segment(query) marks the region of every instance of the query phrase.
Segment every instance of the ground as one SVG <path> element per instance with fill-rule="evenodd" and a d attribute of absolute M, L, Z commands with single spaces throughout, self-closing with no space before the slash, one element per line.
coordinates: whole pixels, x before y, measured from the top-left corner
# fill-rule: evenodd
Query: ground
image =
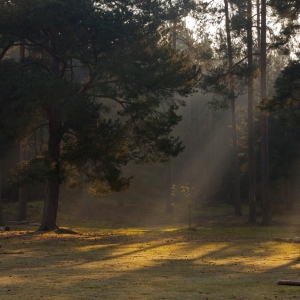
<path fill-rule="evenodd" d="M 274 241 L 274 237 L 291 237 L 300 236 L 299 218 L 296 214 L 275 220 L 275 226 L 266 227 L 258 226 L 249 226 L 244 222 L 245 217 L 235 218 L 226 207 L 218 210 L 219 215 L 223 210 L 223 215 L 213 218 L 214 222 L 205 221 L 208 211 L 201 219 L 195 230 L 188 230 L 185 225 L 171 227 L 166 225 L 145 227 L 110 228 L 101 226 L 96 227 L 97 223 L 81 220 L 82 224 L 76 223 L 71 229 L 78 234 L 50 233 L 37 233 L 32 226 L 12 224 L 10 232 L 0 232 L 0 299 L 13 300 L 21 298 L 25 300 L 46 299 L 79 300 L 95 299 L 233 299 L 300 299 L 300 287 L 276 285 L 278 279 L 300 280 L 300 244 Z M 211 213 L 217 211 L 211 207 Z"/>

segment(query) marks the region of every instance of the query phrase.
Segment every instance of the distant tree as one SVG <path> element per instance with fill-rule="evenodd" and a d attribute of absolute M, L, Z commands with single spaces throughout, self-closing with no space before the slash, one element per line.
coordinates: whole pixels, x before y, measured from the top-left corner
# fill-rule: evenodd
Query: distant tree
<path fill-rule="evenodd" d="M 274 96 L 264 103 L 264 109 L 268 111 L 270 115 L 269 134 L 269 141 L 270 179 L 275 183 L 283 180 L 286 186 L 291 186 L 287 190 L 284 196 L 287 208 L 291 208 L 294 196 L 289 193 L 296 189 L 296 183 L 300 176 L 298 170 L 299 153 L 300 119 L 299 114 L 300 89 L 299 85 L 300 77 L 300 65 L 298 60 L 294 61 L 290 61 L 288 65 L 280 72 L 274 84 L 275 90 Z"/>
<path fill-rule="evenodd" d="M 17 209 L 17 221 L 22 221 L 26 220 L 27 216 L 27 186 L 19 187 L 18 211 Z M 21 141 L 19 144 L 20 158 L 20 162 L 26 160 L 26 146 L 27 146 L 25 141 Z M 24 62 L 25 58 L 25 46 L 21 44 L 19 48 L 20 62 Z"/>
<path fill-rule="evenodd" d="M 47 196 L 45 200 L 42 222 L 39 230 L 47 231 L 57 229 L 56 224 L 60 183 L 69 176 L 73 184 L 85 186 L 94 192 L 103 194 L 113 191 L 122 191 L 128 188 L 131 179 L 122 176 L 122 167 L 130 161 L 138 163 L 151 163 L 168 160 L 169 156 L 176 156 L 182 149 L 181 143 L 171 135 L 172 128 L 182 119 L 175 113 L 183 101 L 173 100 L 173 92 L 185 96 L 191 93 L 198 74 L 197 69 L 185 55 L 172 49 L 164 38 L 163 21 L 171 18 L 163 2 L 142 1 L 90 1 L 12 0 L 1 4 L 0 11 L 0 86 L 0 112 L 1 116 L 0 127 L 8 136 L 27 136 L 33 134 L 42 136 L 41 142 L 46 142 L 46 146 L 41 146 L 36 157 L 20 164 L 19 172 L 15 176 L 17 184 L 23 185 L 36 181 L 47 182 Z M 22 64 L 4 58 L 6 51 L 20 44 L 27 46 L 28 56 Z M 118 105 L 118 110 L 115 116 L 110 109 L 112 101 Z M 10 125 L 14 118 L 15 124 Z"/>
<path fill-rule="evenodd" d="M 3 212 L 2 203 L 2 196 L 1 181 L 1 171 L 2 171 L 0 168 L 0 226 L 4 226 Z"/>
<path fill-rule="evenodd" d="M 233 74 L 230 73 L 233 67 L 234 63 L 231 33 L 230 22 L 231 24 L 229 13 L 228 0 L 224 0 L 225 16 L 225 21 L 227 44 L 228 59 L 229 75 L 229 91 L 230 89 L 229 97 L 231 110 L 232 122 L 232 131 L 233 139 L 232 137 L 233 147 L 233 157 L 234 179 L 234 188 L 235 210 L 235 215 L 242 215 L 241 201 L 240 188 L 240 176 L 239 163 L 238 144 L 237 131 L 236 108 L 236 96 L 234 78 Z"/>
<path fill-rule="evenodd" d="M 201 85 L 204 91 L 213 93 L 216 95 L 215 99 L 210 103 L 216 108 L 222 108 L 222 109 L 230 107 L 231 115 L 232 145 L 232 151 L 234 191 L 235 213 L 237 215 L 241 215 L 242 213 L 240 189 L 240 179 L 239 156 L 238 144 L 237 125 L 236 100 L 240 93 L 242 88 L 244 79 L 241 75 L 242 64 L 236 64 L 241 58 L 241 43 L 239 43 L 235 37 L 233 18 L 233 13 L 230 9 L 232 4 L 229 0 L 224 0 L 223 5 L 218 8 L 214 7 L 209 10 L 213 16 L 215 18 L 220 22 L 221 17 L 214 16 L 216 12 L 220 12 L 224 14 L 225 24 L 225 28 L 220 28 L 218 32 L 218 38 L 215 49 L 215 64 L 210 67 L 212 68 L 207 69 Z"/>
<path fill-rule="evenodd" d="M 279 21 L 282 25 L 280 34 L 277 38 L 277 45 L 282 46 L 286 46 L 300 29 L 299 19 L 300 9 L 300 4 L 298 0 L 286 0 L 282 1 L 276 0 L 271 0 L 267 2 L 273 9 L 277 16 Z"/>
<path fill-rule="evenodd" d="M 262 145 L 261 149 L 262 179 L 262 205 L 263 209 L 262 220 L 262 225 L 266 226 L 270 225 L 272 221 L 271 204 L 270 200 L 269 171 L 268 143 L 268 113 L 264 110 L 261 115 L 261 141 Z M 261 86 L 260 97 L 262 102 L 266 101 L 267 97 L 267 26 L 266 21 L 267 17 L 266 4 L 266 0 L 261 0 L 261 47 L 260 64 Z"/>
<path fill-rule="evenodd" d="M 169 6 L 168 8 L 170 13 L 170 19 L 169 24 L 170 22 L 171 45 L 172 49 L 176 51 L 178 49 L 177 45 L 178 41 L 178 34 L 182 26 L 180 26 L 184 17 L 186 17 L 189 12 L 193 9 L 195 4 L 194 1 L 186 1 L 185 6 L 181 0 L 180 1 L 168 0 L 167 2 Z M 172 187 L 174 182 L 174 164 L 171 159 L 168 163 L 167 178 L 169 188 Z M 165 209 L 167 213 L 173 212 L 174 209 L 172 193 L 170 191 L 166 198 L 166 209 Z M 173 96 L 175 98 L 175 92 Z"/>
<path fill-rule="evenodd" d="M 255 161 L 254 133 L 254 82 L 252 73 L 254 68 L 253 57 L 253 35 L 252 31 L 253 25 L 253 11 L 252 6 L 253 8 L 252 0 L 247 0 L 247 38 L 248 70 L 249 74 L 248 83 L 248 152 L 249 174 L 249 223 L 256 223 L 256 200 L 255 196 L 256 190 L 256 184 Z"/>

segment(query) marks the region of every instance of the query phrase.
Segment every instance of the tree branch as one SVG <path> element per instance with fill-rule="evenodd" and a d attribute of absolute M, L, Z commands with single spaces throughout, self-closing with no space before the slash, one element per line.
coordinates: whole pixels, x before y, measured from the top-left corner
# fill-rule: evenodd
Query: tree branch
<path fill-rule="evenodd" d="M 82 95 L 86 94 L 87 90 L 89 89 L 95 78 L 95 75 L 91 76 L 91 77 L 88 82 L 84 84 L 82 90 L 80 92 L 81 96 Z"/>
<path fill-rule="evenodd" d="M 15 45 L 9 45 L 5 47 L 4 47 L 0 54 L 0 60 L 2 60 L 2 59 L 5 55 L 8 50 L 13 46 Z"/>
<path fill-rule="evenodd" d="M 130 101 L 122 100 L 116 98 L 108 95 L 100 95 L 94 94 L 90 94 L 88 95 L 96 98 L 108 98 L 113 100 L 119 103 L 120 104 L 135 104 L 131 102 Z"/>

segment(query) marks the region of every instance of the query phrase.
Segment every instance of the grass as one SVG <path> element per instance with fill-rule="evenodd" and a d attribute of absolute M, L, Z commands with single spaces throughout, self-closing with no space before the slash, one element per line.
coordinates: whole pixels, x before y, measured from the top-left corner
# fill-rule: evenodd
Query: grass
<path fill-rule="evenodd" d="M 214 217 L 211 222 L 203 223 L 211 215 L 216 214 L 216 208 L 204 208 L 195 232 L 188 230 L 183 226 L 139 226 L 128 228 L 111 228 L 97 224 L 96 220 L 81 219 L 81 225 L 77 222 L 67 224 L 79 234 L 73 235 L 50 233 L 36 233 L 30 225 L 11 225 L 11 232 L 0 232 L 0 299 L 8 300 L 23 299 L 83 299 L 248 299 L 300 299 L 300 287 L 276 285 L 278 279 L 300 279 L 300 243 L 281 243 L 274 241 L 274 237 L 292 237 L 299 236 L 298 214 L 277 218 L 277 225 L 272 227 L 246 226 L 244 217 L 238 219 L 228 214 L 228 207 L 219 207 L 217 212 L 224 215 L 219 218 Z M 66 221 L 62 213 L 61 221 L 73 222 L 69 215 Z"/>

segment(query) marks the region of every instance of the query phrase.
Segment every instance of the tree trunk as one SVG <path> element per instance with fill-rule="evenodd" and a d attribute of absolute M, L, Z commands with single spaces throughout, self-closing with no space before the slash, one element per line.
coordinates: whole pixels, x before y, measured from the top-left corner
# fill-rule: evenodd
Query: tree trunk
<path fill-rule="evenodd" d="M 256 5 L 257 9 L 256 13 L 257 13 L 256 23 L 257 31 L 257 41 L 258 49 L 260 49 L 261 45 L 261 30 L 260 25 L 261 27 L 260 20 L 260 0 L 256 0 Z"/>
<path fill-rule="evenodd" d="M 19 188 L 19 197 L 18 204 L 17 217 L 17 221 L 26 221 L 27 215 L 27 187 L 25 186 L 21 188 Z M 20 148 L 20 162 L 26 159 L 26 145 L 23 143 L 21 141 L 19 146 Z"/>
<path fill-rule="evenodd" d="M 247 0 L 247 37 L 248 59 L 248 67 L 250 76 L 248 79 L 248 152 L 249 174 L 249 217 L 248 222 L 254 224 L 256 221 L 256 202 L 255 195 L 256 189 L 255 166 L 255 159 L 254 136 L 254 126 L 253 103 L 254 94 L 253 85 L 252 69 L 253 67 L 253 48 L 252 25 L 252 0 Z"/>
<path fill-rule="evenodd" d="M 172 187 L 174 180 L 173 171 L 174 173 L 173 161 L 171 157 L 168 166 L 167 177 L 168 187 Z M 165 209 L 166 213 L 172 213 L 174 210 L 173 201 L 173 197 L 170 192 L 169 192 L 167 196 L 166 203 L 166 207 Z M 177 30 L 177 21 L 175 20 L 173 24 L 172 33 L 172 49 L 174 49 L 176 50 Z M 173 94 L 173 102 L 174 100 L 174 92 Z M 168 189 L 168 191 L 171 191 L 171 189 Z"/>
<path fill-rule="evenodd" d="M 49 127 L 48 154 L 47 158 L 51 169 L 51 176 L 47 180 L 47 194 L 44 203 L 43 216 L 41 225 L 38 230 L 41 231 L 49 231 L 56 230 L 58 227 L 56 223 L 57 219 L 58 203 L 59 196 L 60 178 L 60 164 L 59 160 L 60 156 L 60 148 L 62 136 L 62 124 L 60 120 L 59 114 L 57 109 L 51 105 L 47 105 L 45 108 L 49 122 Z M 50 64 L 50 68 L 54 76 L 58 76 L 59 70 L 59 61 L 51 55 Z"/>
<path fill-rule="evenodd" d="M 173 197 L 171 193 L 171 191 L 173 183 L 173 163 L 171 160 L 168 165 L 167 174 L 167 181 L 168 193 L 166 197 L 166 205 L 165 212 L 167 213 L 171 213 L 174 211 L 173 202 Z"/>
<path fill-rule="evenodd" d="M 231 107 L 232 127 L 233 149 L 233 157 L 234 179 L 234 188 L 235 210 L 235 215 L 242 215 L 241 201 L 240 192 L 240 177 L 239 164 L 238 147 L 237 132 L 236 109 L 235 90 L 234 83 L 234 79 L 232 75 L 230 75 L 230 103 Z M 230 31 L 230 23 L 228 5 L 228 0 L 224 0 L 225 10 L 226 31 L 227 39 L 228 56 L 229 68 L 232 72 L 233 64 L 233 55 L 231 38 Z"/>
<path fill-rule="evenodd" d="M 277 283 L 279 285 L 287 285 L 300 286 L 300 281 L 290 280 L 278 280 Z"/>
<path fill-rule="evenodd" d="M 56 223 L 57 217 L 58 204 L 59 190 L 59 184 L 58 180 L 48 180 L 47 185 L 47 194 L 46 198 L 44 202 L 43 215 L 42 222 L 38 230 L 39 231 L 52 231 L 58 229 L 58 227 Z"/>
<path fill-rule="evenodd" d="M 27 215 L 27 187 L 25 186 L 21 188 L 19 188 L 19 197 L 17 215 L 17 221 L 26 221 Z M 19 146 L 20 148 L 20 162 L 27 159 L 26 158 L 26 145 L 25 143 L 21 141 Z M 20 45 L 20 49 L 19 57 L 21 63 L 25 58 L 25 47 L 24 45 Z"/>
<path fill-rule="evenodd" d="M 271 206 L 269 194 L 269 174 L 268 151 L 268 112 L 262 112 L 261 117 L 261 130 L 262 150 L 261 154 L 262 162 L 262 205 L 263 209 L 262 218 L 262 225 L 266 226 L 270 225 L 272 221 Z M 261 100 L 267 99 L 267 85 L 266 62 L 267 58 L 266 51 L 266 0 L 262 0 L 261 3 Z"/>
<path fill-rule="evenodd" d="M 4 226 L 3 214 L 2 207 L 2 199 L 1 184 L 1 169 L 0 171 L 0 226 Z"/>
<path fill-rule="evenodd" d="M 52 108 L 47 111 L 49 122 L 49 131 L 48 152 L 48 156 L 49 162 L 51 166 L 51 177 L 47 181 L 47 193 L 44 204 L 42 223 L 38 231 L 51 231 L 57 229 L 58 227 L 56 223 L 58 207 L 59 189 L 60 181 L 59 183 L 60 167 L 59 159 L 60 155 L 61 131 L 61 124 L 58 120 L 56 108 Z"/>

